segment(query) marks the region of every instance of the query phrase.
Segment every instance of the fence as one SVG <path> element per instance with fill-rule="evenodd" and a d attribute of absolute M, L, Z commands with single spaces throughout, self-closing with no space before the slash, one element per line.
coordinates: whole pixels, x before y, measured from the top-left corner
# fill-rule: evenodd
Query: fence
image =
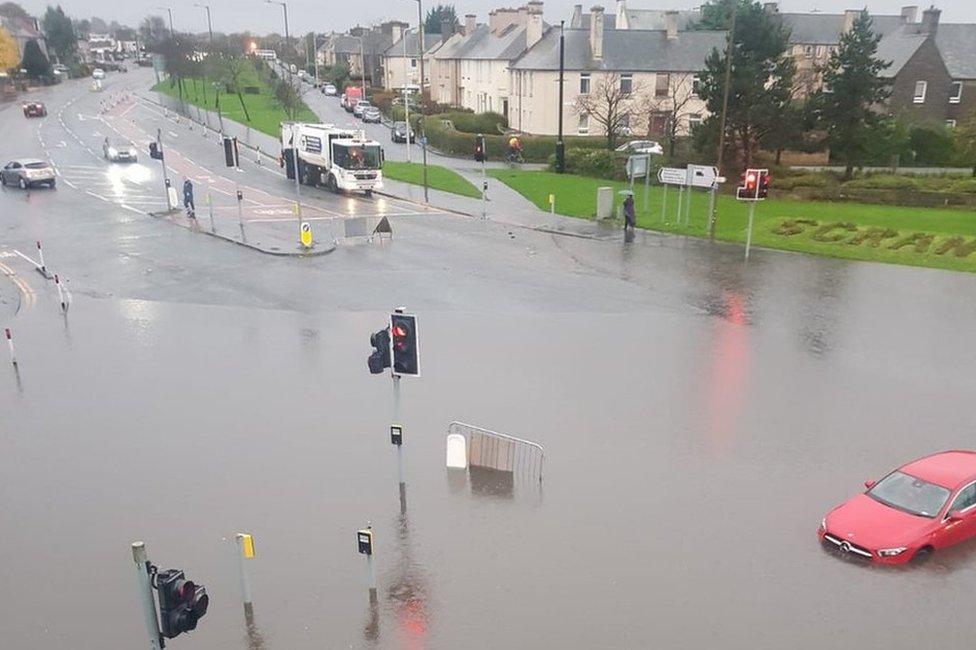
<path fill-rule="evenodd" d="M 449 425 L 448 434 L 459 434 L 464 436 L 467 442 L 468 466 L 481 467 L 512 473 L 523 477 L 530 477 L 536 474 L 541 483 L 546 452 L 540 444 L 468 424 L 454 421 Z"/>

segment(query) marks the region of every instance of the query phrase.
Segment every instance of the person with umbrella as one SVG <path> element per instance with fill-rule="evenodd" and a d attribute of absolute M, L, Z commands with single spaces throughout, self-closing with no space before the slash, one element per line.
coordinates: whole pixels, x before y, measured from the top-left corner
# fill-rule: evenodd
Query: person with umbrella
<path fill-rule="evenodd" d="M 634 230 L 636 226 L 636 221 L 634 201 L 634 197 L 632 192 L 626 191 L 623 206 L 624 224 L 625 234 L 625 241 L 633 241 L 634 235 Z"/>

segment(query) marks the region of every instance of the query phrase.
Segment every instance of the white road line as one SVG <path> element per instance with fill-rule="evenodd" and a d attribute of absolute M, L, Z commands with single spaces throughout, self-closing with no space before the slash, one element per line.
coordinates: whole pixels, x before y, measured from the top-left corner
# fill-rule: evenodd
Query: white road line
<path fill-rule="evenodd" d="M 107 202 L 112 202 L 107 198 L 103 196 L 93 192 L 89 190 L 85 190 L 86 193 L 92 196 L 100 199 Z"/>
<path fill-rule="evenodd" d="M 63 179 L 62 183 L 63 182 L 74 189 L 78 189 L 77 185 L 66 179 Z"/>
<path fill-rule="evenodd" d="M 13 252 L 17 255 L 31 263 L 36 269 L 41 267 L 40 263 L 34 260 L 16 249 L 13 249 Z"/>
<path fill-rule="evenodd" d="M 124 203 L 118 205 L 123 208 L 141 215 L 145 215 L 146 213 L 131 206 Z"/>

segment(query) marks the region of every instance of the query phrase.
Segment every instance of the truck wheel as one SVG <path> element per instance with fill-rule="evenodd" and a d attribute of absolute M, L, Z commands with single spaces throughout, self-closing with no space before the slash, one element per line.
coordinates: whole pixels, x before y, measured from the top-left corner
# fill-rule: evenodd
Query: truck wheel
<path fill-rule="evenodd" d="M 336 179 L 334 175 L 330 173 L 327 182 L 327 186 L 328 190 L 336 194 L 340 193 L 339 192 L 339 188 Z"/>
<path fill-rule="evenodd" d="M 370 189 L 366 190 L 365 191 L 365 196 L 368 197 L 372 197 L 373 191 Z"/>

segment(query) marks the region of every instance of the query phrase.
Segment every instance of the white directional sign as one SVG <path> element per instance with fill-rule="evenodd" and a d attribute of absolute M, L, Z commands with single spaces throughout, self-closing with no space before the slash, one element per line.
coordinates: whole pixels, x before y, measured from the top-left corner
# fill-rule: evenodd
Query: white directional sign
<path fill-rule="evenodd" d="M 687 167 L 687 185 L 710 189 L 715 186 L 718 176 L 718 169 L 713 166 L 706 166 L 689 164 Z"/>
<path fill-rule="evenodd" d="M 687 178 L 687 171 L 684 169 L 663 167 L 659 169 L 658 177 L 659 182 L 664 184 L 685 186 Z"/>

